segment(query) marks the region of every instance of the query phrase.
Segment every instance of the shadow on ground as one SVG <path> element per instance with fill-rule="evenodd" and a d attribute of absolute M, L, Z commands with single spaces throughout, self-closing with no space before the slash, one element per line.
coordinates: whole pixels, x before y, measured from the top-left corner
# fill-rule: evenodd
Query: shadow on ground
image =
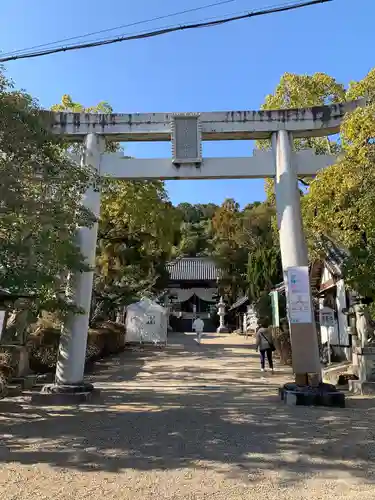
<path fill-rule="evenodd" d="M 103 383 L 102 399 L 98 403 L 76 408 L 38 408 L 9 401 L 0 402 L 0 459 L 2 463 L 16 462 L 30 466 L 39 463 L 82 471 L 120 472 L 130 468 L 142 471 L 204 467 L 213 468 L 228 476 L 239 476 L 253 482 L 261 471 L 279 469 L 287 483 L 321 473 L 335 477 L 343 474 L 372 480 L 374 472 L 374 434 L 375 412 L 371 399 L 358 410 L 355 406 L 344 409 L 289 408 L 282 405 L 276 396 L 277 382 L 260 379 L 256 369 L 244 367 L 247 357 L 231 351 L 235 347 L 228 345 L 212 345 L 193 348 L 188 353 L 183 346 L 172 345 L 167 353 L 143 352 L 126 353 L 100 365 L 94 379 Z M 219 361 L 247 372 L 252 384 L 226 383 L 227 379 L 235 380 L 230 373 L 224 374 L 216 367 L 216 376 L 222 375 L 222 386 L 213 384 L 202 387 L 189 385 L 188 381 L 214 380 L 215 368 L 208 366 L 215 354 Z M 162 377 L 156 377 L 157 366 L 150 370 L 150 378 L 157 382 L 153 388 L 140 382 L 138 387 L 132 382 L 152 358 L 160 360 Z M 168 387 L 168 366 L 170 380 L 180 379 L 179 386 Z M 124 379 L 132 383 L 128 386 L 116 387 Z M 183 358 L 188 364 L 179 368 L 178 363 Z M 186 372 L 186 379 L 180 374 Z"/>

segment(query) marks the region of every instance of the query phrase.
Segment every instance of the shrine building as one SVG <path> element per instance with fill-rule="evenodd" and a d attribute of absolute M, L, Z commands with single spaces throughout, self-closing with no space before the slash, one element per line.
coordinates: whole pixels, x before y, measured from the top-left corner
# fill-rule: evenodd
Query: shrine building
<path fill-rule="evenodd" d="M 169 298 L 171 312 L 170 321 L 172 328 L 176 331 L 192 331 L 192 323 L 195 317 L 199 317 L 205 322 L 205 331 L 214 331 L 214 326 L 212 323 L 212 319 L 216 311 L 216 305 L 218 301 L 218 289 L 219 269 L 213 260 L 207 257 L 183 257 L 170 262 L 167 266 L 169 277 L 167 294 Z"/>

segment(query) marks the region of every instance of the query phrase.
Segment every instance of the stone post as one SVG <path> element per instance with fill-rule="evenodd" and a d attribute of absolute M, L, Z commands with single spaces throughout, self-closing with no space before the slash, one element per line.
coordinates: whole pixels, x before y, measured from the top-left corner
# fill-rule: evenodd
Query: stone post
<path fill-rule="evenodd" d="M 289 267 L 308 266 L 308 253 L 303 230 L 297 174 L 293 163 L 292 144 L 292 135 L 284 129 L 272 135 L 272 146 L 274 153 L 276 165 L 275 191 L 281 255 L 285 284 L 287 288 L 286 275 Z M 297 383 L 302 384 L 308 382 L 308 374 L 314 374 L 313 379 L 321 381 L 321 367 L 313 308 L 311 303 L 311 323 L 290 325 L 293 367 Z"/>
<path fill-rule="evenodd" d="M 91 228 L 83 227 L 78 228 L 77 235 L 78 244 L 87 264 L 91 267 L 91 271 L 83 272 L 71 277 L 72 299 L 76 306 L 83 310 L 84 314 L 69 314 L 63 327 L 61 335 L 55 379 L 55 384 L 43 386 L 42 393 L 63 396 L 59 400 L 67 400 L 76 396 L 80 399 L 84 399 L 93 389 L 92 385 L 84 382 L 85 360 L 89 319 L 95 263 L 98 221 Z M 92 168 L 96 173 L 100 173 L 101 154 L 104 150 L 104 138 L 95 134 L 90 133 L 86 137 L 81 161 Z M 100 193 L 99 186 L 92 184 L 85 194 L 82 201 L 83 205 L 92 211 L 95 217 L 99 218 L 100 206 Z"/>

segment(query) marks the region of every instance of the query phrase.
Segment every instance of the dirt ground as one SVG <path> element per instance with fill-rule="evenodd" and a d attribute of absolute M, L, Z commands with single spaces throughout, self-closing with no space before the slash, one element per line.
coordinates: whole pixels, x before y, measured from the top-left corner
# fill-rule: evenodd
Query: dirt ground
<path fill-rule="evenodd" d="M 344 499 L 365 500 L 375 498 L 375 399 L 350 398 L 346 409 L 286 407 L 277 398 L 277 387 L 292 378 L 288 369 L 278 367 L 275 375 L 259 373 L 258 357 L 252 346 L 252 340 L 234 336 L 208 335 L 199 347 L 191 335 L 172 334 L 168 348 L 162 351 L 127 352 L 101 363 L 90 377 L 101 390 L 101 400 L 79 407 L 40 407 L 30 405 L 27 396 L 0 400 L 0 491 L 2 500 L 18 499 L 154 499 L 255 499 L 259 500 Z"/>

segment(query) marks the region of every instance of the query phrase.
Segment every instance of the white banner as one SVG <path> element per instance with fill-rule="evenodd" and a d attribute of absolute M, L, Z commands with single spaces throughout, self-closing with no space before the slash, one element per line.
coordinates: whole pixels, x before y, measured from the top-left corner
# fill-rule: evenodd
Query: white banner
<path fill-rule="evenodd" d="M 312 307 L 310 286 L 309 279 L 309 272 L 307 266 L 301 266 L 299 267 L 291 267 L 287 269 L 287 277 L 288 285 L 287 289 L 288 305 L 289 319 L 290 323 L 313 323 L 312 312 Z"/>

